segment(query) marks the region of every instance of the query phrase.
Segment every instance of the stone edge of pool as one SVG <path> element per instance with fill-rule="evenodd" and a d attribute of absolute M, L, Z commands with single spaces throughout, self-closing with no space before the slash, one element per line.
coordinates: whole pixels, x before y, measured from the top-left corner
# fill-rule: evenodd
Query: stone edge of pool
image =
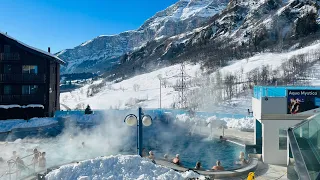
<path fill-rule="evenodd" d="M 191 168 L 187 168 L 180 166 L 177 165 L 165 160 L 157 159 L 155 161 L 157 165 L 160 165 L 179 172 L 185 172 L 190 170 L 204 176 L 209 176 L 213 178 L 220 178 L 237 177 L 242 175 L 246 175 L 250 172 L 255 171 L 258 165 L 259 159 L 253 156 L 254 157 L 248 156 L 252 158 L 250 158 L 249 164 L 244 167 L 232 170 L 220 171 L 205 171 L 195 170 Z M 81 162 L 81 160 L 79 161 L 74 161 L 60 165 L 48 168 L 47 169 L 43 171 L 39 171 L 23 178 L 26 180 L 37 180 L 39 175 L 45 176 L 45 175 L 53 170 L 58 169 L 62 166 L 65 165 L 77 163 Z M 103 157 L 105 156 L 100 156 Z"/>
<path fill-rule="evenodd" d="M 237 177 L 242 175 L 246 175 L 250 172 L 255 171 L 256 167 L 257 168 L 259 160 L 257 159 L 259 158 L 250 158 L 249 164 L 243 167 L 236 169 L 232 170 L 218 171 L 213 171 L 197 170 L 190 168 L 186 168 L 172 163 L 164 160 L 156 160 L 156 164 L 161 165 L 176 171 L 181 172 L 185 172 L 190 170 L 195 172 L 201 175 L 205 176 L 209 176 L 213 178 L 220 178 Z"/>

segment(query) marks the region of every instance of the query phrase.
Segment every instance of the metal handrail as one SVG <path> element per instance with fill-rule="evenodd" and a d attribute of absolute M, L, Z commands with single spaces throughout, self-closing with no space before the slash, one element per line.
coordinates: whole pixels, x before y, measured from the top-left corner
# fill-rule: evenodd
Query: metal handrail
<path fill-rule="evenodd" d="M 12 169 L 17 166 L 17 164 L 16 160 L 12 159 L 10 159 L 6 162 L 8 163 L 8 168 L 9 172 L 3 173 L 5 174 L 0 175 L 0 179 L 6 175 L 11 175 L 16 173 L 20 171 L 16 168 L 15 171 L 11 172 L 11 168 Z M 26 164 L 28 165 L 22 164 L 22 165 L 29 170 L 32 170 L 32 168 L 30 168 L 30 166 L 35 165 L 36 162 L 32 162 L 31 164 Z M 28 157 L 35 155 L 34 153 L 32 154 L 31 154 L 24 156 L 20 158 L 22 160 Z M 34 168 L 33 171 L 34 172 L 36 172 Z M 38 152 L 38 156 L 40 153 L 41 152 Z M 12 165 L 12 167 L 9 166 Z M 11 180 L 11 177 L 10 178 Z"/>

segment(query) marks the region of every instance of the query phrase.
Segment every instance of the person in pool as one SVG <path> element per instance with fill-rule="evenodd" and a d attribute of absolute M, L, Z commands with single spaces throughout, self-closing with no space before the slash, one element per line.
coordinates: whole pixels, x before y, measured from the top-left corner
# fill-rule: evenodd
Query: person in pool
<path fill-rule="evenodd" d="M 227 139 L 222 136 L 220 136 L 219 140 L 220 138 L 220 141 L 226 141 Z"/>
<path fill-rule="evenodd" d="M 221 162 L 219 160 L 216 162 L 216 166 L 213 166 L 212 169 L 213 170 L 223 171 L 225 169 L 223 168 L 225 167 L 221 166 Z"/>
<path fill-rule="evenodd" d="M 44 169 L 45 169 L 46 165 L 46 158 L 45 157 L 46 153 L 44 152 L 42 152 L 40 157 L 39 158 L 38 162 L 39 160 L 39 165 L 38 163 L 39 167 L 39 168 Z"/>
<path fill-rule="evenodd" d="M 155 157 L 153 152 L 151 151 L 149 151 L 149 155 L 148 158 L 152 160 L 153 163 L 155 163 Z"/>
<path fill-rule="evenodd" d="M 168 161 L 168 157 L 169 158 L 167 153 L 166 155 L 165 153 L 164 158 L 164 160 Z"/>
<path fill-rule="evenodd" d="M 142 150 L 142 157 L 147 157 L 146 149 L 144 147 Z"/>
<path fill-rule="evenodd" d="M 244 152 L 241 151 L 239 157 L 239 161 L 236 161 L 235 164 L 241 164 L 239 165 L 243 166 L 245 165 L 249 163 L 248 162 L 245 158 L 245 156 Z"/>
<path fill-rule="evenodd" d="M 178 154 L 176 154 L 176 156 L 172 161 L 174 164 L 179 165 L 181 164 L 180 159 L 180 155 Z"/>
<path fill-rule="evenodd" d="M 196 164 L 195 169 L 198 170 L 204 170 L 201 165 L 201 162 L 199 160 Z"/>

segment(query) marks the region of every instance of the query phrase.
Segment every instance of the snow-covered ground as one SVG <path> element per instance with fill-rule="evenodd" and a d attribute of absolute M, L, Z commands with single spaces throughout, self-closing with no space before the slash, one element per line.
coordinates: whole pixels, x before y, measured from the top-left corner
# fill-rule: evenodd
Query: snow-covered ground
<path fill-rule="evenodd" d="M 92 97 L 87 97 L 88 89 L 90 85 L 87 85 L 79 89 L 61 94 L 61 103 L 68 106 L 72 109 L 76 108 L 78 104 L 82 104 L 82 107 L 89 103 L 92 109 L 123 109 L 132 108 L 138 105 L 147 108 L 159 108 L 160 104 L 160 85 L 159 76 L 166 79 L 167 83 L 167 87 L 162 87 L 161 98 L 162 108 L 170 108 L 173 102 L 177 100 L 178 96 L 178 92 L 172 87 L 179 78 L 174 76 L 179 75 L 181 66 L 179 64 L 157 70 L 150 73 L 139 75 L 117 83 L 111 82 L 107 82 L 104 88 L 98 93 Z M 314 52 L 320 49 L 320 43 L 317 43 L 310 46 L 285 53 L 265 53 L 256 55 L 250 58 L 235 61 L 228 66 L 221 68 L 220 71 L 222 74 L 233 73 L 242 73 L 244 78 L 246 77 L 247 73 L 264 65 L 269 65 L 273 70 L 278 69 L 281 65 L 294 55 L 307 54 L 311 52 Z M 202 75 L 202 72 L 199 64 L 195 65 L 188 64 L 185 69 L 186 73 L 192 77 L 198 77 Z M 252 106 L 249 99 L 248 103 L 242 104 L 240 107 L 242 112 Z M 314 81 L 315 85 L 319 84 L 319 78 L 315 77 Z M 320 65 L 318 64 L 313 67 L 315 71 L 319 70 Z M 232 107 L 233 111 L 227 113 L 237 113 L 236 107 Z M 232 104 L 232 102 L 241 102 L 234 98 L 230 104 L 230 102 L 225 105 Z M 97 84 L 102 83 L 100 79 L 92 84 Z M 224 107 L 224 110 L 227 111 L 231 108 Z M 215 110 L 219 107 L 213 107 L 211 111 Z M 215 72 L 210 75 L 214 76 Z M 245 98 L 250 99 L 250 96 Z M 220 103 L 219 106 L 223 106 Z"/>
<path fill-rule="evenodd" d="M 239 118 L 230 118 L 226 117 L 218 118 L 217 116 L 213 116 L 205 119 L 206 122 L 208 127 L 218 128 L 222 127 L 240 130 L 254 130 L 254 122 L 255 122 L 253 117 Z M 195 123 L 199 123 L 204 122 L 203 119 L 202 119 L 198 117 L 192 118 L 185 114 L 181 114 L 176 116 L 176 120 L 184 123 L 188 123 L 192 122 Z"/>
<path fill-rule="evenodd" d="M 164 179 L 173 180 L 182 180 L 188 178 L 196 178 L 205 179 L 204 177 L 192 172 L 179 173 L 175 171 L 159 165 L 154 164 L 149 160 L 138 156 L 126 155 L 115 155 L 117 156 L 102 157 L 73 164 L 63 166 L 58 169 L 53 171 L 46 175 L 46 180 L 58 180 L 62 179 L 69 180 L 76 180 L 74 179 L 83 180 L 106 180 L 110 179 L 115 180 L 119 179 L 136 180 L 146 180 L 157 179 L 166 180 Z"/>
<path fill-rule="evenodd" d="M 106 87 L 99 93 L 92 97 L 87 97 L 87 92 L 90 85 L 87 85 L 79 89 L 72 91 L 73 92 L 62 93 L 60 99 L 61 99 L 61 103 L 66 105 L 72 109 L 76 108 L 77 104 L 81 103 L 90 105 L 92 109 L 110 109 L 108 108 L 119 109 L 117 108 L 123 109 L 130 108 L 130 105 L 137 103 L 143 107 L 154 108 L 158 108 L 160 103 L 160 85 L 159 74 L 163 78 L 167 78 L 168 86 L 167 88 L 162 87 L 162 108 L 169 108 L 173 101 L 173 98 L 178 95 L 178 91 L 174 91 L 174 88 L 169 86 L 174 84 L 178 78 L 172 76 L 179 75 L 180 71 L 180 65 L 175 65 L 169 67 L 160 69 L 149 73 L 136 76 L 127 80 L 122 81 L 118 83 L 107 83 Z M 187 74 L 193 77 L 198 73 L 200 69 L 200 65 L 187 65 L 185 69 Z M 101 82 L 102 81 L 95 82 L 96 84 Z"/>
<path fill-rule="evenodd" d="M 17 128 L 26 128 L 39 127 L 46 126 L 57 123 L 57 120 L 54 118 L 33 118 L 27 121 L 25 120 L 0 120 L 0 132 L 7 132 Z"/>

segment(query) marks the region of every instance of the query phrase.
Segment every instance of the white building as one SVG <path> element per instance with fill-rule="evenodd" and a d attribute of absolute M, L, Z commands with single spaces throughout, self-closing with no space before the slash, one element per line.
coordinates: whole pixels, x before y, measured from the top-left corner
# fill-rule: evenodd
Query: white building
<path fill-rule="evenodd" d="M 287 137 L 287 130 L 295 125 L 320 112 L 319 105 L 320 87 L 255 87 L 254 92 L 254 96 L 252 99 L 252 107 L 253 115 L 256 120 L 255 127 L 255 144 L 262 147 L 262 159 L 264 163 L 272 164 L 287 165 L 289 161 L 289 147 Z"/>

